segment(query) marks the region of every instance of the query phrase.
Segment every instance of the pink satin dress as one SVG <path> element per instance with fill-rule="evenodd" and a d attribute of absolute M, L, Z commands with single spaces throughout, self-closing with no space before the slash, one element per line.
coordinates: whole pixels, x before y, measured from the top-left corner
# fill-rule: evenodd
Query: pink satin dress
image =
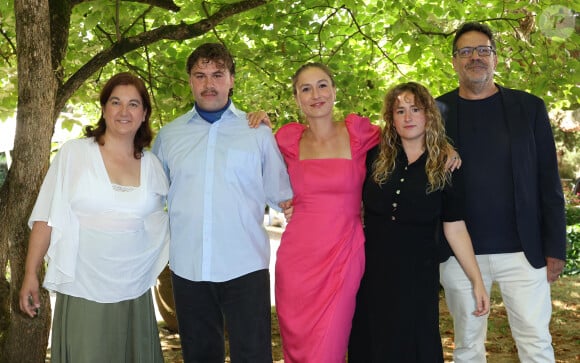
<path fill-rule="evenodd" d="M 348 343 L 357 292 L 364 269 L 364 236 L 361 220 L 361 196 L 365 172 L 366 152 L 378 143 L 380 130 L 365 118 L 350 114 L 344 121 L 350 136 L 351 159 L 299 159 L 299 142 L 306 127 L 297 123 L 286 124 L 277 132 L 276 139 L 287 165 L 294 194 L 292 218 L 283 234 L 277 254 L 275 278 L 276 305 L 282 338 L 285 363 L 323 363 L 344 362 Z"/>

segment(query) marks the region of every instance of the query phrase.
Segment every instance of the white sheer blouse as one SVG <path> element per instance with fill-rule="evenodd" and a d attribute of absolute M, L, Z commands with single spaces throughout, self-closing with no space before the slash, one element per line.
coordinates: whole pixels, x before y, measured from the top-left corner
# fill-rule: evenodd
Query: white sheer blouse
<path fill-rule="evenodd" d="M 36 221 L 46 221 L 52 227 L 51 240 L 47 255 L 48 267 L 43 286 L 48 289 L 102 303 L 111 303 L 138 297 L 154 285 L 158 275 L 167 263 L 169 236 L 167 212 L 163 209 L 168 189 L 168 182 L 158 158 L 146 151 L 141 159 L 140 185 L 136 187 L 117 186 L 110 182 L 98 145 L 93 138 L 70 140 L 64 144 L 54 159 L 45 178 L 29 221 L 29 227 Z"/>

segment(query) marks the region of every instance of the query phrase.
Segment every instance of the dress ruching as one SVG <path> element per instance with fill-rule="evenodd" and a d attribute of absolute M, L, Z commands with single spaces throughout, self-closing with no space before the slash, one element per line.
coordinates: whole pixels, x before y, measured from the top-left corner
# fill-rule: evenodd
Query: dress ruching
<path fill-rule="evenodd" d="M 276 304 L 282 337 L 285 362 L 344 362 L 355 303 L 355 298 L 364 267 L 364 237 L 361 220 L 361 195 L 365 172 L 366 151 L 378 143 L 379 127 L 370 124 L 369 119 L 350 114 L 345 120 L 350 139 L 351 159 L 333 158 L 299 160 L 299 143 L 306 126 L 298 123 L 287 124 L 277 132 L 276 139 L 287 165 L 294 194 L 292 218 L 285 230 L 277 253 L 276 272 Z"/>

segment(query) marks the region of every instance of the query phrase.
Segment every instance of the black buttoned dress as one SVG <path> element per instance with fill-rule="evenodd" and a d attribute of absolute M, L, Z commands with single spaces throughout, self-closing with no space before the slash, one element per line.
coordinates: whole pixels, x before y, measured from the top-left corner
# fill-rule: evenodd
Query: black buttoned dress
<path fill-rule="evenodd" d="M 372 178 L 372 165 L 377 156 L 378 146 L 367 153 L 367 175 L 363 189 L 366 268 L 357 297 L 357 302 L 349 346 L 349 363 L 368 362 L 443 362 L 442 348 L 439 327 L 438 295 L 439 289 L 439 249 L 440 237 L 442 221 L 463 220 L 464 210 L 463 186 L 458 171 L 454 172 L 452 184 L 441 191 L 426 194 L 427 178 L 425 171 L 426 153 L 409 166 L 405 153 L 399 149 L 395 170 L 386 183 L 379 185 Z"/>

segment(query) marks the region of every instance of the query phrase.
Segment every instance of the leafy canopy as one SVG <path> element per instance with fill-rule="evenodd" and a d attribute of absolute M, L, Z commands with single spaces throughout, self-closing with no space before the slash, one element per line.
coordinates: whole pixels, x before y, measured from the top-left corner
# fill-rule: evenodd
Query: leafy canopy
<path fill-rule="evenodd" d="M 102 84 L 114 73 L 127 70 L 137 73 L 149 83 L 154 102 L 153 126 L 160 127 L 191 107 L 192 99 L 187 80 L 185 62 L 192 49 L 203 42 L 224 42 L 235 56 L 237 65 L 234 101 L 244 110 L 266 109 L 278 125 L 300 118 L 292 96 L 290 77 L 302 63 L 312 61 L 324 62 L 334 70 L 338 89 L 337 118 L 349 112 L 356 112 L 378 121 L 383 97 L 389 87 L 398 82 L 414 80 L 427 85 L 435 96 L 458 86 L 451 64 L 451 44 L 455 30 L 465 21 L 484 21 L 496 32 L 499 62 L 496 79 L 498 83 L 532 92 L 545 100 L 549 109 L 577 109 L 580 105 L 579 68 L 580 36 L 568 22 L 573 11 L 556 0 L 531 1 L 515 0 L 464 1 L 450 0 L 340 0 L 311 0 L 307 1 L 274 1 L 230 18 L 202 37 L 184 41 L 161 41 L 128 53 L 113 61 L 96 73 L 71 97 L 61 116 L 69 129 L 73 124 L 94 122 L 98 118 L 97 95 Z M 175 12 L 138 2 L 94 0 L 80 3 L 73 8 L 67 53 L 62 68 L 65 80 L 76 72 L 96 54 L 117 41 L 165 25 L 196 22 L 232 0 L 210 1 L 175 0 L 181 10 Z M 13 0 L 0 4 L 0 85 L 4 91 L 0 94 L 0 120 L 12 115 L 16 107 L 16 69 Z"/>

